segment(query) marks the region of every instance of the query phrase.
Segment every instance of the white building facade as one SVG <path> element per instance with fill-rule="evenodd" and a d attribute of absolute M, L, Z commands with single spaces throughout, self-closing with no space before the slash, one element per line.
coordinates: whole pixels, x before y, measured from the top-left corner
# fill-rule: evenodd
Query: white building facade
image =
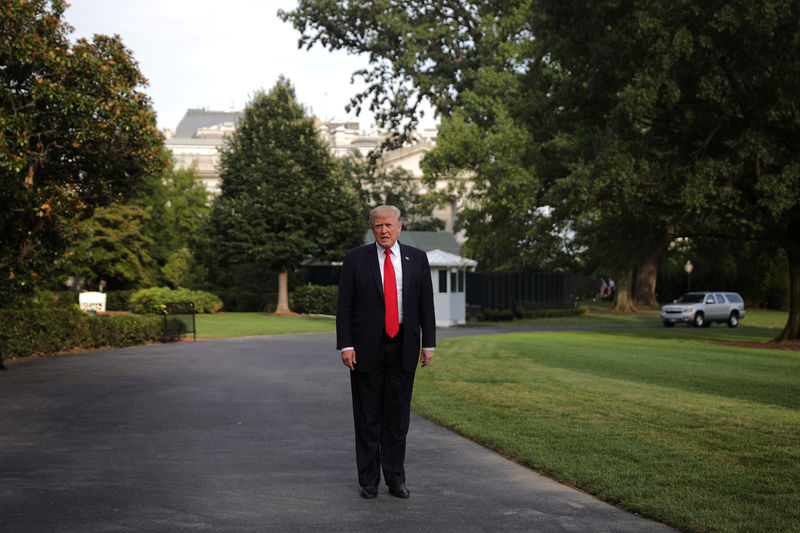
<path fill-rule="evenodd" d="M 220 178 L 219 174 L 220 152 L 226 137 L 234 132 L 243 111 L 211 111 L 203 109 L 189 109 L 175 130 L 165 130 L 165 146 L 173 153 L 173 162 L 176 169 L 186 169 L 194 167 L 198 177 L 212 195 L 220 192 Z M 364 157 L 383 143 L 388 134 L 379 130 L 362 131 L 358 122 L 348 121 L 342 122 L 314 120 L 321 139 L 328 144 L 333 155 L 339 157 L 354 153 Z M 415 143 L 382 154 L 381 162 L 387 169 L 402 168 L 418 181 L 422 178 L 421 162 L 424 155 L 435 147 L 436 129 L 427 129 L 417 133 Z M 444 209 L 436 209 L 434 216 L 444 221 L 447 231 L 452 231 L 456 213 L 456 206 L 452 205 Z M 445 187 L 442 182 L 437 187 Z M 420 181 L 419 188 L 424 187 Z"/>

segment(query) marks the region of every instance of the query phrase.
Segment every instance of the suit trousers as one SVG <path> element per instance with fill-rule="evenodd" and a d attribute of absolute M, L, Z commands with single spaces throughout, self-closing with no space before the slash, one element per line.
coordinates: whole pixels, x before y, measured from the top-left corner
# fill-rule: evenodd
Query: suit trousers
<path fill-rule="evenodd" d="M 379 360 L 375 370 L 362 372 L 357 370 L 350 373 L 354 420 L 358 477 L 361 487 L 377 488 L 380 482 L 380 472 L 382 468 L 386 484 L 392 486 L 405 482 L 404 466 L 407 434 L 409 428 L 411 399 L 415 371 L 404 372 L 402 361 L 402 331 L 393 340 L 384 333 L 379 348 Z"/>

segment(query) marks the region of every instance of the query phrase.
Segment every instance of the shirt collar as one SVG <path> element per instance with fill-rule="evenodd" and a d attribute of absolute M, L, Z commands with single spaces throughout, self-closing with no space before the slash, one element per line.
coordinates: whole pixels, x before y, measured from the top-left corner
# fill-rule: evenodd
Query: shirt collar
<path fill-rule="evenodd" d="M 399 240 L 396 240 L 394 244 L 391 248 L 392 254 L 396 257 L 400 257 L 400 245 Z M 378 253 L 385 256 L 385 251 L 376 241 L 375 244 Z"/>

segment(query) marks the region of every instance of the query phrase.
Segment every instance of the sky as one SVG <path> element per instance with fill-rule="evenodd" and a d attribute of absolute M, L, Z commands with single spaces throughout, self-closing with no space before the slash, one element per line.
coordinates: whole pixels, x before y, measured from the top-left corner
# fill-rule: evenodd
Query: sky
<path fill-rule="evenodd" d="M 345 51 L 329 52 L 318 45 L 310 51 L 296 47 L 300 34 L 277 17 L 277 10 L 292 10 L 297 0 L 71 0 L 64 14 L 65 21 L 75 29 L 71 39 L 99 34 L 120 36 L 122 41 L 132 52 L 149 84 L 144 90 L 150 97 L 157 115 L 157 127 L 175 129 L 188 108 L 229 111 L 243 109 L 256 90 L 273 88 L 280 74 L 286 76 L 294 85 L 299 102 L 320 118 L 334 120 L 358 120 L 362 130 L 370 129 L 373 117 L 364 110 L 359 117 L 345 112 L 345 104 L 365 85 L 361 82 L 350 83 L 351 73 L 368 65 L 367 56 L 349 55 Z"/>

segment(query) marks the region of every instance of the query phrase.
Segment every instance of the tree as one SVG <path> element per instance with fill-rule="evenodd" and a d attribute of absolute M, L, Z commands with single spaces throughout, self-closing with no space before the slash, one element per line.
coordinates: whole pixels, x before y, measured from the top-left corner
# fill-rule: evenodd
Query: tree
<path fill-rule="evenodd" d="M 368 102 L 378 122 L 391 129 L 413 129 L 419 117 L 420 103 L 427 98 L 443 121 L 436 149 L 426 157 L 429 189 L 436 181 L 451 180 L 450 202 L 461 199 L 466 207 L 458 213 L 460 227 L 467 230 L 466 252 L 479 260 L 483 268 L 561 268 L 567 263 L 564 237 L 567 225 L 551 218 L 542 197 L 547 185 L 533 165 L 536 144 L 521 120 L 530 117 L 541 98 L 530 99 L 523 95 L 523 75 L 535 60 L 531 26 L 532 2 L 437 0 L 379 0 L 366 5 L 349 2 L 330 2 L 322 0 L 301 0 L 295 10 L 279 14 L 302 33 L 298 45 L 309 49 L 317 43 L 333 50 L 343 49 L 351 53 L 369 54 L 371 67 L 353 74 L 367 81 L 367 88 L 350 102 L 357 111 Z M 463 187 L 465 175 L 473 177 L 470 187 Z"/>
<path fill-rule="evenodd" d="M 534 140 L 508 115 L 502 97 L 478 98 L 469 92 L 464 97 L 464 107 L 442 121 L 436 147 L 423 161 L 428 186 L 432 188 L 437 181 L 450 182 L 453 199 L 463 198 L 463 205 L 458 214 L 458 227 L 466 230 L 468 238 L 463 249 L 467 255 L 476 259 L 483 269 L 527 271 L 560 269 L 570 265 L 573 253 L 569 227 L 554 220 L 543 199 L 546 192 L 546 185 L 534 171 L 530 147 Z M 473 114 L 492 115 L 491 123 L 481 127 L 469 117 Z M 462 178 L 465 173 L 473 176 L 468 182 Z"/>
<path fill-rule="evenodd" d="M 366 222 L 361 219 L 357 194 L 341 174 L 336 172 L 327 147 L 319 138 L 312 122 L 296 99 L 295 92 L 288 79 L 281 77 L 270 92 L 258 91 L 247 106 L 235 132 L 226 142 L 221 155 L 221 193 L 214 201 L 209 223 L 211 246 L 222 269 L 250 262 L 260 265 L 263 270 L 279 271 L 279 292 L 277 312 L 288 312 L 288 271 L 308 259 L 340 260 L 346 250 L 360 243 Z"/>
<path fill-rule="evenodd" d="M 778 340 L 800 339 L 800 153 L 796 150 L 800 131 L 795 87 L 800 83 L 800 6 L 796 2 L 739 0 L 734 2 L 687 0 L 631 4 L 607 1 L 583 5 L 549 1 L 541 2 L 542 22 L 536 34 L 540 45 L 551 53 L 550 59 L 570 74 L 558 94 L 577 91 L 609 99 L 604 116 L 607 129 L 585 137 L 587 142 L 604 143 L 608 138 L 622 147 L 614 149 L 638 164 L 633 175 L 642 177 L 636 188 L 644 192 L 648 185 L 660 195 L 644 194 L 651 204 L 673 203 L 683 219 L 693 225 L 674 228 L 675 234 L 694 238 L 724 234 L 732 238 L 756 238 L 779 245 L 785 250 L 789 263 L 791 299 L 789 320 Z M 626 81 L 614 91 L 598 90 L 609 77 Z M 659 169 L 650 180 L 642 171 L 648 165 Z M 570 105 L 573 116 L 586 110 L 586 105 Z M 618 186 L 629 186 L 629 182 L 616 180 Z"/>
<path fill-rule="evenodd" d="M 387 169 L 382 166 L 373 164 L 367 158 L 353 154 L 335 160 L 337 168 L 347 179 L 351 181 L 359 196 L 362 220 L 367 220 L 372 209 L 380 205 L 395 205 L 403 214 L 403 229 L 409 231 L 436 231 L 444 228 L 444 222 L 432 216 L 436 201 L 434 195 L 426 194 L 420 191 L 420 183 L 406 170 L 402 168 Z"/>
<path fill-rule="evenodd" d="M 153 243 L 151 239 L 144 234 L 143 228 L 151 218 L 146 211 L 134 205 L 118 205 L 96 209 L 92 217 L 79 224 L 76 237 L 73 242 L 74 250 L 71 255 L 72 272 L 78 275 L 96 288 L 100 281 L 106 281 L 109 289 L 128 289 L 150 284 L 157 270 L 155 261 L 150 254 Z"/>
<path fill-rule="evenodd" d="M 371 68 L 357 71 L 353 77 L 362 77 L 368 87 L 352 99 L 349 108 L 359 112 L 367 102 L 377 122 L 393 131 L 413 130 L 422 114 L 421 103 L 427 99 L 440 116 L 448 116 L 461 105 L 462 94 L 473 86 L 479 73 L 486 70 L 501 72 L 519 67 L 516 61 L 518 45 L 526 46 L 531 33 L 525 22 L 529 8 L 526 2 L 517 3 L 504 0 L 471 1 L 453 0 L 375 0 L 369 3 L 320 0 L 300 0 L 295 10 L 277 12 L 282 20 L 290 22 L 301 34 L 298 47 L 310 49 L 317 43 L 332 50 L 344 49 L 349 53 L 370 55 Z"/>
<path fill-rule="evenodd" d="M 175 170 L 171 164 L 160 173 L 145 177 L 140 193 L 131 203 L 150 213 L 150 218 L 143 228 L 144 234 L 153 240 L 152 257 L 163 267 L 171 256 L 178 250 L 186 247 L 194 257 L 204 254 L 207 247 L 204 226 L 210 212 L 210 196 L 204 185 L 196 176 L 194 168 Z"/>
<path fill-rule="evenodd" d="M 198 263 L 191 251 L 187 248 L 183 247 L 172 253 L 169 257 L 166 263 L 161 269 L 162 274 L 172 288 L 189 287 L 204 280 L 207 274 L 204 267 Z"/>
<path fill-rule="evenodd" d="M 183 284 L 203 282 L 207 272 L 193 256 L 204 249 L 204 235 L 202 227 L 209 213 L 208 194 L 202 183 L 195 179 L 193 169 L 175 171 L 167 167 L 162 173 L 142 177 L 135 199 L 98 210 L 86 221 L 74 220 L 74 227 L 79 229 L 71 248 L 70 259 L 65 266 L 65 271 L 93 285 L 104 278 L 110 289 L 132 288 L 161 283 L 164 279 L 174 285 L 177 279 Z"/>
<path fill-rule="evenodd" d="M 415 98 L 430 98 L 439 112 L 448 117 L 471 94 L 480 97 L 487 94 L 478 83 L 492 73 L 507 73 L 520 97 L 508 99 L 508 114 L 534 138 L 535 174 L 550 191 L 558 191 L 577 202 L 558 202 L 558 194 L 547 199 L 564 219 L 592 214 L 583 199 L 606 198 L 600 214 L 612 221 L 649 224 L 659 244 L 670 234 L 695 238 L 724 232 L 733 237 L 755 237 L 781 245 L 790 264 L 791 313 L 780 339 L 800 339 L 800 156 L 796 150 L 799 124 L 795 92 L 800 78 L 800 4 L 778 0 L 746 1 L 662 0 L 645 4 L 604 0 L 584 4 L 550 0 L 510 3 L 420 0 L 408 3 L 383 0 L 366 7 L 354 3 L 305 0 L 293 12 L 282 15 L 301 31 L 301 47 L 320 43 L 328 48 L 370 53 L 371 70 L 359 74 L 374 82 L 353 103 L 372 97 L 374 106 L 390 108 L 381 115 L 391 122 L 416 109 Z M 469 120 L 486 131 L 494 115 L 470 114 Z M 625 202 L 634 207 L 630 213 L 604 212 L 604 207 Z M 635 263 L 660 255 L 648 250 Z M 648 222 L 648 213 L 655 214 L 656 224 Z"/>
<path fill-rule="evenodd" d="M 82 39 L 72 46 L 66 36 L 72 29 L 61 20 L 66 3 L 59 0 L 34 0 L 22 2 L 2 0 L 0 6 L 0 203 L 0 303 L 44 282 L 55 265 L 63 261 L 67 246 L 74 234 L 71 220 L 91 216 L 93 209 L 135 194 L 142 176 L 159 171 L 165 163 L 160 153 L 163 137 L 157 130 L 148 97 L 138 89 L 146 84 L 131 54 L 116 37 L 96 35 L 91 42 Z"/>

